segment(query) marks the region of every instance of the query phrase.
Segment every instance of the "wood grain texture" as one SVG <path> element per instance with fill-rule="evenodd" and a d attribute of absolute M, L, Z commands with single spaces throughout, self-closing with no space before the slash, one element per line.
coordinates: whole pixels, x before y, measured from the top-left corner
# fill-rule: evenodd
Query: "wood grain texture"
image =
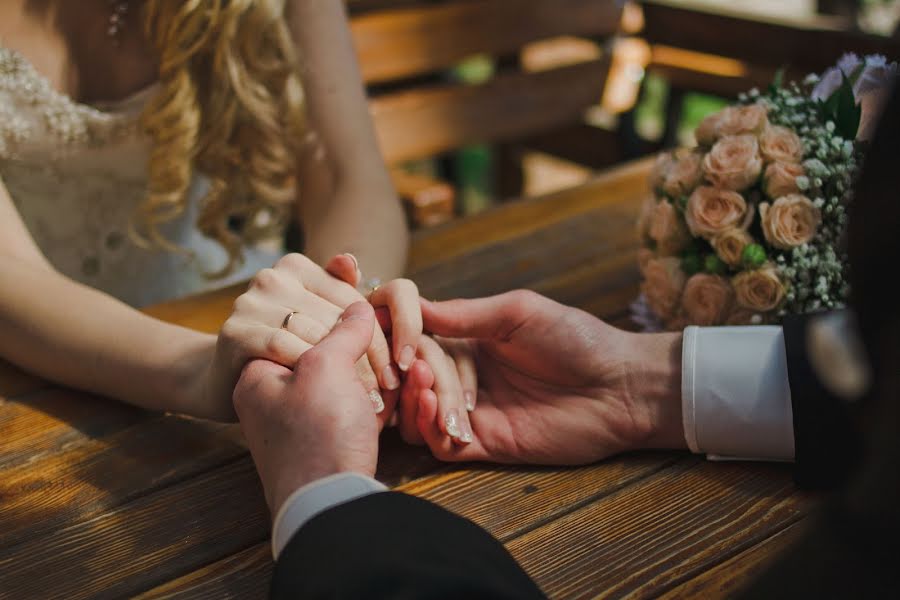
<path fill-rule="evenodd" d="M 693 598 L 715 599 L 735 597 L 743 588 L 757 577 L 795 542 L 799 540 L 806 528 L 806 518 L 765 539 L 758 544 L 666 592 L 660 598 L 667 600 L 677 600 Z"/>
<path fill-rule="evenodd" d="M 136 596 L 135 600 L 165 599 L 218 600 L 222 599 L 261 600 L 268 597 L 268 590 L 272 575 L 273 565 L 270 543 L 261 543 L 173 580 Z"/>
<path fill-rule="evenodd" d="M 0 470 L 4 470 L 91 440 L 107 436 L 148 418 L 150 413 L 121 403 L 69 390 L 50 388 L 13 400 L 0 400 Z"/>
<path fill-rule="evenodd" d="M 441 224 L 452 220 L 455 215 L 455 206 L 456 192 L 450 183 L 426 175 L 407 172 L 402 169 L 396 168 L 391 171 L 392 180 L 399 196 L 404 203 L 410 221 L 417 227 L 429 227 Z"/>
<path fill-rule="evenodd" d="M 510 540 L 540 525 L 551 521 L 583 505 L 633 485 L 683 458 L 691 462 L 697 459 L 670 453 L 646 453 L 618 457 L 590 466 L 566 469 L 559 468 L 478 466 L 458 468 L 444 474 L 420 479 L 397 489 L 434 502 L 473 521 L 502 541 Z"/>
<path fill-rule="evenodd" d="M 653 159 L 642 159 L 603 172 L 582 186 L 537 198 L 526 199 L 502 205 L 471 217 L 457 220 L 450 224 L 414 234 L 410 255 L 409 272 L 414 273 L 447 260 L 499 242 L 537 231 L 562 220 L 594 210 L 619 212 L 639 210 L 639 201 L 649 193 L 647 181 L 653 165 Z M 605 234 L 606 230 L 597 232 L 598 238 Z"/>
<path fill-rule="evenodd" d="M 37 457 L 15 467 L 0 469 L 0 512 L 3 516 L 3 526 L 0 530 L 0 546 L 7 547 L 98 515 L 158 488 L 174 483 L 234 459 L 246 453 L 237 427 L 165 415 L 106 437 L 88 439 L 42 458 Z"/>
<path fill-rule="evenodd" d="M 895 59 L 900 55 L 900 40 L 852 31 L 847 22 L 841 19 L 823 16 L 800 19 L 767 19 L 757 15 L 749 15 L 733 11 L 712 9 L 706 4 L 693 6 L 689 3 L 666 0 L 643 0 L 642 4 L 645 22 L 644 36 L 651 42 L 744 60 L 752 64 L 777 68 L 787 65 L 804 72 L 820 72 L 832 65 L 844 52 L 855 52 L 859 54 L 884 54 Z"/>
<path fill-rule="evenodd" d="M 621 9 L 611 0 L 464 0 L 429 5 L 422 3 L 408 8 L 388 9 L 358 16 L 351 20 L 351 28 L 363 77 L 369 84 L 413 77 L 451 67 L 467 57 L 478 54 L 495 56 L 510 55 L 529 42 L 562 35 L 578 35 L 596 38 L 608 37 L 617 31 Z"/>
<path fill-rule="evenodd" d="M 223 467 L 139 498 L 99 517 L 58 530 L 49 535 L 0 549 L 0 589 L 13 598 L 51 597 L 86 598 L 95 596 L 120 597 L 143 591 L 263 541 L 268 537 L 268 515 L 252 462 L 248 456 Z"/>
<path fill-rule="evenodd" d="M 607 58 L 535 73 L 520 72 L 498 76 L 482 85 L 445 85 L 417 88 L 374 98 L 371 103 L 371 110 L 383 155 L 389 164 L 431 156 L 472 143 L 505 141 L 532 135 L 557 127 L 578 122 L 587 108 L 601 99 L 609 63 Z"/>
<path fill-rule="evenodd" d="M 551 597 L 653 597 L 741 552 L 801 519 L 809 504 L 806 498 L 797 494 L 788 470 L 782 466 L 703 462 L 693 464 L 678 463 L 631 487 L 579 509 L 509 542 L 508 548 Z"/>
<path fill-rule="evenodd" d="M 643 453 L 614 459 L 599 464 L 577 469 L 449 466 L 441 472 L 419 478 L 396 489 L 431 500 L 474 521 L 502 539 L 511 538 L 570 511 L 582 504 L 629 486 L 679 460 L 680 456 L 661 453 Z M 261 544 L 235 556 L 224 559 L 148 592 L 145 597 L 152 598 L 169 596 L 206 598 L 227 597 L 263 597 L 272 573 L 271 556 L 268 544 Z"/>

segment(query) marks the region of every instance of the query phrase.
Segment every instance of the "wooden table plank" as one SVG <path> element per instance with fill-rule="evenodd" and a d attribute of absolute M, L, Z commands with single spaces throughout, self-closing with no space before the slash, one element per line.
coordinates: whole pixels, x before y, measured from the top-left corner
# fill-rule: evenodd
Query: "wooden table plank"
<path fill-rule="evenodd" d="M 535 232 L 573 216 L 596 210 L 637 211 L 640 207 L 634 205 L 648 194 L 647 179 L 655 159 L 642 159 L 615 168 L 603 173 L 584 185 L 572 190 L 565 190 L 542 197 L 521 200 L 499 206 L 474 216 L 428 230 L 417 232 L 413 236 L 409 267 L 410 273 L 418 273 L 428 267 L 493 244 Z M 608 232 L 602 230 L 597 232 L 598 239 Z M 632 223 L 630 230 L 636 229 Z"/>
<path fill-rule="evenodd" d="M 619 457 L 591 466 L 569 469 L 524 467 L 472 466 L 453 466 L 445 472 L 423 477 L 395 489 L 423 497 L 475 521 L 502 540 L 511 539 L 592 501 L 632 485 L 680 460 L 696 463 L 698 459 L 677 454 L 648 452 Z M 241 590 L 252 597 L 259 597 L 267 589 L 271 571 L 270 549 L 266 542 L 237 556 L 224 559 L 148 592 L 147 597 L 161 597 L 173 594 L 194 597 L 216 597 L 234 589 Z"/>
<path fill-rule="evenodd" d="M 270 543 L 263 543 L 254 546 L 136 596 L 134 600 L 146 600 L 164 598 L 171 600 L 185 599 L 198 600 L 219 600 L 223 599 L 260 600 L 268 597 L 268 590 L 273 568 Z"/>
<path fill-rule="evenodd" d="M 474 521 L 502 541 L 507 541 L 589 503 L 628 487 L 641 485 L 641 481 L 681 460 L 696 461 L 694 457 L 669 453 L 641 453 L 617 457 L 601 463 L 579 468 L 551 468 L 486 466 L 456 470 L 442 477 L 423 478 L 398 489 L 425 498 Z"/>
<path fill-rule="evenodd" d="M 49 388 L 15 400 L 0 400 L 0 478 L 5 469 L 43 456 L 91 439 L 109 435 L 148 418 L 150 413 L 131 406 L 79 392 L 54 388 Z"/>
<path fill-rule="evenodd" d="M 809 505 L 809 499 L 797 494 L 786 467 L 743 463 L 728 464 L 705 462 L 691 465 L 676 465 L 614 495 L 600 500 L 511 541 L 507 547 L 551 597 L 653 597 L 775 534 L 802 518 Z"/>
<path fill-rule="evenodd" d="M 10 547 L 27 539 L 34 539 L 67 525 L 79 523 L 152 491 L 198 474 L 244 455 L 246 450 L 236 426 L 164 416 L 106 437 L 92 438 L 49 456 L 0 471 L 0 498 L 2 502 L 3 527 L 0 531 L 0 547 Z"/>
<path fill-rule="evenodd" d="M 660 598 L 667 600 L 694 598 L 714 599 L 734 597 L 745 586 L 757 577 L 791 545 L 798 540 L 805 531 L 806 519 L 790 526 L 771 537 L 767 538 L 751 548 L 683 583 L 663 594 Z"/>
<path fill-rule="evenodd" d="M 263 541 L 267 536 L 269 523 L 264 501 L 255 470 L 249 457 L 244 457 L 226 466 L 147 495 L 98 517 L 0 551 L 0 589 L 13 598 L 59 597 L 70 598 L 86 598 L 101 594 L 108 597 L 120 597 L 138 593 Z"/>

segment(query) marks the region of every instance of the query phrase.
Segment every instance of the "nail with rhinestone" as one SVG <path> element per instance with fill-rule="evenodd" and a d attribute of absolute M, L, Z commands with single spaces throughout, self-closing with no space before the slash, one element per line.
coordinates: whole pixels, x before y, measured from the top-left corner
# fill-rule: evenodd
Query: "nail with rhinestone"
<path fill-rule="evenodd" d="M 448 435 L 453 438 L 459 438 L 461 434 L 459 426 L 459 418 L 457 409 L 454 408 L 449 410 L 444 418 L 445 427 Z"/>
<path fill-rule="evenodd" d="M 375 409 L 375 413 L 379 414 L 384 411 L 385 407 L 383 400 L 379 392 L 374 389 L 368 392 L 369 397 Z"/>

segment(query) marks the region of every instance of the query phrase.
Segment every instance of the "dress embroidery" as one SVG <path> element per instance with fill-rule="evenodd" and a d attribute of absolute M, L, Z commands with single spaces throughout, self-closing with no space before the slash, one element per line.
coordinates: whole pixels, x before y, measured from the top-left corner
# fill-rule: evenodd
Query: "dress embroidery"
<path fill-rule="evenodd" d="M 0 180 L 6 186 L 22 219 L 43 253 L 61 273 L 139 307 L 247 279 L 258 270 L 271 265 L 281 252 L 280 240 L 246 250 L 244 266 L 226 279 L 209 281 L 204 274 L 221 268 L 226 256 L 218 244 L 203 236 L 195 227 L 199 201 L 205 194 L 208 183 L 202 176 L 195 177 L 186 213 L 163 229 L 169 239 L 192 252 L 194 261 L 173 253 L 142 249 L 127 234 L 136 206 L 145 198 L 147 145 L 139 126 L 140 113 L 153 90 L 153 86 L 123 101 L 101 108 L 78 103 L 57 91 L 21 54 L 0 46 Z"/>

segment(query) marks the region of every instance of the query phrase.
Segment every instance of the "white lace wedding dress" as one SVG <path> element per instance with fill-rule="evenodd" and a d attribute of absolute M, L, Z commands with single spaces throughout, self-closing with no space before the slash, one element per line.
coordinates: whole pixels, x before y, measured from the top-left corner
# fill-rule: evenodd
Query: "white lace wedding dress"
<path fill-rule="evenodd" d="M 193 260 L 178 254 L 141 248 L 130 239 L 127 229 L 135 207 L 143 200 L 147 186 L 146 168 L 147 144 L 136 125 L 141 109 L 154 91 L 152 87 L 116 104 L 87 106 L 57 92 L 21 55 L 0 45 L 0 175 L 29 231 L 44 254 L 61 273 L 139 307 L 247 279 L 258 270 L 271 265 L 282 252 L 279 239 L 246 250 L 244 264 L 227 278 L 211 281 L 203 275 L 222 267 L 226 254 L 219 245 L 202 235 L 195 226 L 199 203 L 207 184 L 202 176 L 195 177 L 190 194 L 190 210 L 163 229 L 169 240 L 193 252 Z"/>

